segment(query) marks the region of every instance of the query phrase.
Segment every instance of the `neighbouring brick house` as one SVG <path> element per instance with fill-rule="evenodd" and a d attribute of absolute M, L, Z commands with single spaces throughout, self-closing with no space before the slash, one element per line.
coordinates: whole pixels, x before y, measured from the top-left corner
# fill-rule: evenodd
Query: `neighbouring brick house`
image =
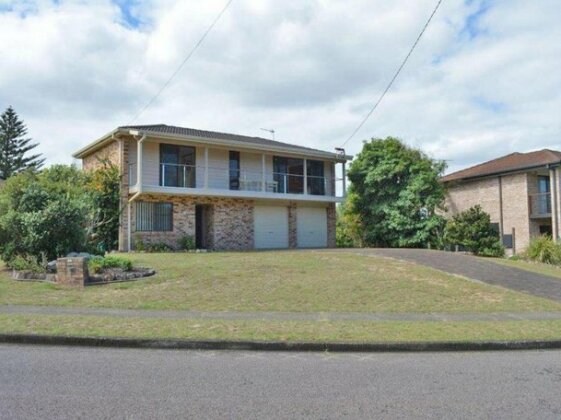
<path fill-rule="evenodd" d="M 531 237 L 547 234 L 558 240 L 561 217 L 561 202 L 560 198 L 561 178 L 561 152 L 545 149 L 539 151 L 524 153 L 513 153 L 445 176 L 441 179 L 447 188 L 446 204 L 448 215 L 452 216 L 478 204 L 491 216 L 491 221 L 496 224 L 504 245 L 514 253 L 522 251 L 528 246 Z"/>
<path fill-rule="evenodd" d="M 134 249 L 136 243 L 165 243 L 176 248 L 180 239 L 187 235 L 195 239 L 197 247 L 204 249 L 241 250 L 270 248 L 335 247 L 335 205 L 343 199 L 336 194 L 336 181 L 343 181 L 341 191 L 345 191 L 345 177 L 336 180 L 336 164 L 341 164 L 343 175 L 345 162 L 352 157 L 261 138 L 206 131 L 163 125 L 119 127 L 75 153 L 73 157 L 82 159 L 84 170 L 96 169 L 105 158 L 118 166 L 122 174 L 121 191 L 122 212 L 119 235 L 119 249 L 123 251 Z"/>

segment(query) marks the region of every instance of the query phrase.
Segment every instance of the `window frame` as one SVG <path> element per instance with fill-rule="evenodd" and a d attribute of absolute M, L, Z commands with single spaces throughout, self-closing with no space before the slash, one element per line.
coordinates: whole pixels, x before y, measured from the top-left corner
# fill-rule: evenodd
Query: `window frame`
<path fill-rule="evenodd" d="M 173 214 L 174 206 L 172 202 L 165 202 L 145 201 L 140 200 L 136 201 L 135 214 L 135 232 L 172 232 L 174 228 L 174 219 Z M 157 219 L 160 217 L 165 217 L 170 219 L 163 222 Z M 149 221 L 141 220 L 142 216 L 148 217 Z M 163 211 L 169 211 L 169 215 L 163 213 Z"/>
<path fill-rule="evenodd" d="M 240 153 L 239 151 L 229 151 L 229 190 L 240 190 L 240 176 L 241 172 Z M 234 167 L 231 165 L 235 164 Z"/>
<path fill-rule="evenodd" d="M 159 186 L 172 187 L 196 188 L 197 184 L 196 177 L 196 163 L 197 151 L 195 146 L 179 145 L 164 143 L 160 143 L 159 148 L 159 161 L 160 165 L 159 176 Z M 184 173 L 184 170 L 180 170 L 180 168 L 188 167 L 190 170 L 188 177 L 189 182 L 186 182 L 185 177 L 181 182 L 180 174 Z M 168 170 L 171 174 L 173 182 L 168 182 L 168 175 L 166 175 L 166 185 L 164 185 L 164 179 L 163 172 Z M 187 163 L 188 157 L 192 157 L 192 163 Z M 162 169 L 162 165 L 170 165 L 170 167 Z M 176 157 L 172 161 L 168 161 L 170 157 Z M 174 150 L 176 152 L 170 152 L 170 150 Z"/>

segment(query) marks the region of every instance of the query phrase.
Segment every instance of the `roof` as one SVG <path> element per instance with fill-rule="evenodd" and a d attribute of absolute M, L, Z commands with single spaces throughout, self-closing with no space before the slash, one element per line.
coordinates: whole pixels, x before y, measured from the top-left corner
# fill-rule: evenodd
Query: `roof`
<path fill-rule="evenodd" d="M 445 182 L 465 180 L 475 178 L 506 173 L 539 167 L 548 165 L 561 163 L 561 152 L 547 149 L 525 153 L 516 152 L 461 170 L 444 176 L 441 180 Z"/>
<path fill-rule="evenodd" d="M 218 143 L 230 142 L 239 144 L 240 143 L 250 147 L 259 149 L 262 148 L 282 149 L 296 152 L 302 154 L 321 154 L 339 160 L 350 160 L 350 156 L 342 157 L 336 153 L 329 152 L 293 144 L 262 138 L 228 133 L 218 132 L 161 124 L 154 125 L 133 125 L 121 126 L 77 152 L 73 156 L 79 158 L 86 156 L 101 147 L 103 143 L 119 132 L 129 134 L 130 130 L 135 130 L 142 134 L 154 135 L 155 136 L 162 135 L 179 139 L 199 138 L 204 139 L 211 143 L 214 141 Z"/>

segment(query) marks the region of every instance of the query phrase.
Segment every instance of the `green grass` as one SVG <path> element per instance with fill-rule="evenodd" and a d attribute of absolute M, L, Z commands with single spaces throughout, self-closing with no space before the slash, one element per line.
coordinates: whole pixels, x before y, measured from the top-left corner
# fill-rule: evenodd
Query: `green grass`
<path fill-rule="evenodd" d="M 95 336 L 118 337 L 196 339 L 261 340 L 332 342 L 396 342 L 419 341 L 468 341 L 503 340 L 561 339 L 561 320 L 549 321 L 509 321 L 461 322 L 331 322 L 325 321 L 309 322 L 287 321 L 233 321 L 199 320 L 144 319 L 82 316 L 36 315 L 0 315 L 0 333 L 52 334 L 66 336 Z"/>
<path fill-rule="evenodd" d="M 548 264 L 519 260 L 500 259 L 496 258 L 490 260 L 496 263 L 524 270 L 557 278 L 561 280 L 561 267 L 559 266 Z"/>
<path fill-rule="evenodd" d="M 561 311 L 560 303 L 476 282 L 419 265 L 396 260 L 325 251 L 303 252 L 288 252 L 139 254 L 126 255 L 138 266 L 154 267 L 158 272 L 156 276 L 133 282 L 91 287 L 78 290 L 50 284 L 17 282 L 10 279 L 7 271 L 0 272 L 0 304 L 11 304 L 176 310 L 227 311 L 368 312 L 490 312 Z"/>

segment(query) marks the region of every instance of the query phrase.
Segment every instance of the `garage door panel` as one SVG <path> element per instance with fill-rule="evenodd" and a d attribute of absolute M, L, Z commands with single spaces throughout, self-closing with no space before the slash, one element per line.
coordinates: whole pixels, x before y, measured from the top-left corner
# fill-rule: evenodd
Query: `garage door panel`
<path fill-rule="evenodd" d="M 285 207 L 269 206 L 255 206 L 254 211 L 254 236 L 255 248 L 263 249 L 288 248 L 288 209 Z"/>
<path fill-rule="evenodd" d="M 297 243 L 299 248 L 318 248 L 327 247 L 327 212 L 325 208 L 305 207 L 298 207 L 297 212 Z"/>

